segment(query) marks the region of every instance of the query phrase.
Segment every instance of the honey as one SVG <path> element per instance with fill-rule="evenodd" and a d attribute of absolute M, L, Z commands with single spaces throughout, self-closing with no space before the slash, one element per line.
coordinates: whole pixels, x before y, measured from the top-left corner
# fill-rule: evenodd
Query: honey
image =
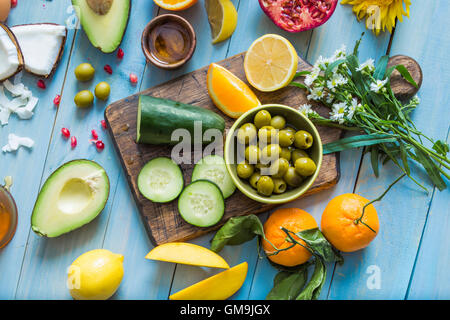
<path fill-rule="evenodd" d="M 6 236 L 8 236 L 9 231 L 11 226 L 11 216 L 12 214 L 6 210 L 5 206 L 1 203 L 0 204 L 0 246 L 1 248 L 1 244 Z"/>
<path fill-rule="evenodd" d="M 166 21 L 154 27 L 150 32 L 148 38 L 148 45 L 150 53 L 154 59 L 163 64 L 170 65 L 178 62 L 184 59 L 189 53 L 192 41 L 189 33 L 183 26 L 173 21 Z"/>

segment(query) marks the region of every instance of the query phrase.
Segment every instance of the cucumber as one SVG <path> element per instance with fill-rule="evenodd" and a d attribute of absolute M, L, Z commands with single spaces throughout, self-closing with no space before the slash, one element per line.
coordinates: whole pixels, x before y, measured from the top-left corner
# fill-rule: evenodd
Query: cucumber
<path fill-rule="evenodd" d="M 191 181 L 201 180 L 208 180 L 214 182 L 221 190 L 225 199 L 231 196 L 234 192 L 236 188 L 228 171 L 226 167 L 224 158 L 220 156 L 215 155 L 211 155 L 205 157 L 198 162 L 195 166 L 192 175 Z"/>
<path fill-rule="evenodd" d="M 202 137 L 203 144 L 212 142 L 214 138 L 205 139 L 203 133 L 209 129 L 216 129 L 223 133 L 225 128 L 225 122 L 223 118 L 217 114 L 209 110 L 202 108 L 177 102 L 171 100 L 141 95 L 139 99 L 137 118 L 137 137 L 136 141 L 139 143 L 158 144 L 177 144 L 179 140 L 172 141 L 172 133 L 177 129 L 186 129 L 190 134 L 192 144 L 194 137 L 194 122 L 201 121 Z"/>
<path fill-rule="evenodd" d="M 139 174 L 137 184 L 138 182 L 138 188 L 142 195 L 151 201 L 161 203 L 169 202 L 178 197 L 182 190 L 184 185 L 184 180 L 182 172 L 179 166 L 174 161 L 169 158 L 163 157 L 159 157 L 151 160 L 142 168 Z"/>
<path fill-rule="evenodd" d="M 218 223 L 224 215 L 225 205 L 224 199 L 220 188 L 212 182 L 207 180 L 197 180 L 186 187 L 181 194 L 178 200 L 178 209 L 182 218 L 190 224 L 200 227 L 209 227 Z"/>

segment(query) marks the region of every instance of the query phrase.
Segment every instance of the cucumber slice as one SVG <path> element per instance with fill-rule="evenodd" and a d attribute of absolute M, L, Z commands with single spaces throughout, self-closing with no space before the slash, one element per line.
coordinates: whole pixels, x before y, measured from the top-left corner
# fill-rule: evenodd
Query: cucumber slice
<path fill-rule="evenodd" d="M 202 227 L 207 227 L 212 226 L 219 222 L 224 215 L 225 205 L 224 199 L 220 188 L 212 182 L 207 180 L 197 180 L 186 187 L 181 194 L 178 200 L 178 207 L 181 217 L 187 222 L 195 226 Z"/>
<path fill-rule="evenodd" d="M 170 158 L 162 157 L 151 159 L 141 170 L 137 181 L 139 190 L 144 197 L 154 202 L 162 203 L 169 202 L 178 197 L 182 190 L 184 185 L 184 181 L 182 172 L 179 166 Z"/>
<path fill-rule="evenodd" d="M 236 188 L 228 171 L 226 167 L 224 158 L 220 156 L 215 155 L 211 155 L 205 157 L 198 162 L 195 166 L 193 171 L 191 181 L 204 180 L 208 180 L 215 183 L 221 190 L 225 199 L 231 196 L 234 192 Z"/>

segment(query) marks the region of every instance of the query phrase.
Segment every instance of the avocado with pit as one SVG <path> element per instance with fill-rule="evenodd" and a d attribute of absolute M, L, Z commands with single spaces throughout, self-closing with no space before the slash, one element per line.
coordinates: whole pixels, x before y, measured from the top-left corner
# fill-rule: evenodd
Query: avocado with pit
<path fill-rule="evenodd" d="M 31 219 L 32 230 L 39 235 L 47 237 L 56 237 L 76 229 L 90 222 L 99 215 L 104 208 L 108 199 L 110 187 L 108 177 L 105 170 L 98 163 L 88 160 L 75 160 L 66 163 L 53 172 L 44 184 L 39 194 L 34 207 Z"/>
<path fill-rule="evenodd" d="M 105 53 L 111 53 L 117 49 L 121 42 L 127 26 L 131 7 L 131 0 L 71 0 L 79 18 L 81 25 L 93 46 Z"/>

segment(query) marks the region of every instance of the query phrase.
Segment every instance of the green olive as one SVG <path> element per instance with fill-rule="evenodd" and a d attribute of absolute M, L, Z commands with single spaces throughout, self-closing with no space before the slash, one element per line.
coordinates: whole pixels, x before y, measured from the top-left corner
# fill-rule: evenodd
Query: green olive
<path fill-rule="evenodd" d="M 289 167 L 285 174 L 283 178 L 286 183 L 290 186 L 292 187 L 296 187 L 300 186 L 303 180 L 302 176 L 299 175 L 296 171 L 294 167 Z"/>
<path fill-rule="evenodd" d="M 287 130 L 280 130 L 278 133 L 278 141 L 281 147 L 288 147 L 292 145 L 294 142 L 295 137 L 293 133 L 291 131 Z"/>
<path fill-rule="evenodd" d="M 249 181 L 250 185 L 254 188 L 257 189 L 257 183 L 259 180 L 261 176 L 261 174 L 257 172 L 256 172 L 250 177 Z"/>
<path fill-rule="evenodd" d="M 84 90 L 79 92 L 75 95 L 74 100 L 75 103 L 78 107 L 83 108 L 91 106 L 94 100 L 94 95 L 88 90 Z"/>
<path fill-rule="evenodd" d="M 291 132 L 295 135 L 295 133 L 298 131 L 293 128 L 294 127 L 287 126 L 282 130 L 285 130 Z"/>
<path fill-rule="evenodd" d="M 289 161 L 291 160 L 291 152 L 289 148 L 285 147 L 281 148 L 281 150 L 280 157 L 285 159 Z"/>
<path fill-rule="evenodd" d="M 294 165 L 297 159 L 305 157 L 305 158 L 309 158 L 309 156 L 307 152 L 303 150 L 299 149 L 294 149 L 291 154 L 291 159 Z"/>
<path fill-rule="evenodd" d="M 239 177 L 243 179 L 248 179 L 254 172 L 254 166 L 245 161 L 244 161 L 240 163 L 239 163 L 236 170 Z"/>
<path fill-rule="evenodd" d="M 254 124 L 250 123 L 246 123 L 239 128 L 237 135 L 238 142 L 242 144 L 248 144 L 256 139 L 257 133 L 257 129 Z"/>
<path fill-rule="evenodd" d="M 272 195 L 274 188 L 274 184 L 273 180 L 269 177 L 267 176 L 261 176 L 257 183 L 257 192 L 265 196 L 268 196 Z"/>
<path fill-rule="evenodd" d="M 300 158 L 295 161 L 295 169 L 297 173 L 305 177 L 310 176 L 314 174 L 317 168 L 315 163 L 312 159 L 302 157 L 304 158 Z"/>
<path fill-rule="evenodd" d="M 286 122 L 285 118 L 279 115 L 277 115 L 272 118 L 270 122 L 270 125 L 276 129 L 280 130 L 284 128 L 286 124 Z"/>
<path fill-rule="evenodd" d="M 98 99 L 105 100 L 109 97 L 110 93 L 110 85 L 106 82 L 101 82 L 97 84 L 95 88 L 95 95 Z"/>
<path fill-rule="evenodd" d="M 270 126 L 264 126 L 258 130 L 258 136 L 260 144 L 267 144 L 272 142 L 272 140 L 276 140 L 277 134 L 277 130 L 274 128 Z"/>
<path fill-rule="evenodd" d="M 90 63 L 82 63 L 76 67 L 74 72 L 76 77 L 79 81 L 87 81 L 91 80 L 94 76 L 95 72 L 95 70 Z"/>
<path fill-rule="evenodd" d="M 302 130 L 295 132 L 295 139 L 294 143 L 297 148 L 303 149 L 307 149 L 311 147 L 313 143 L 313 139 L 312 135 L 309 132 Z"/>
<path fill-rule="evenodd" d="M 263 127 L 265 126 L 269 126 L 272 118 L 269 112 L 265 110 L 261 110 L 255 115 L 254 119 L 254 123 L 255 125 L 258 129 Z"/>
<path fill-rule="evenodd" d="M 277 178 L 275 178 L 274 180 L 273 178 L 274 188 L 273 192 L 277 194 L 281 194 L 285 192 L 287 188 L 287 184 L 286 183 L 283 179 Z"/>
<path fill-rule="evenodd" d="M 261 151 L 258 146 L 254 145 L 249 145 L 245 150 L 245 157 L 247 161 L 251 164 L 257 164 L 259 160 Z"/>
<path fill-rule="evenodd" d="M 262 163 L 266 164 L 279 158 L 280 156 L 281 151 L 281 147 L 277 144 L 270 144 L 263 148 L 263 149 L 260 156 L 261 160 Z"/>
<path fill-rule="evenodd" d="M 271 168 L 272 177 L 277 178 L 282 178 L 287 171 L 289 167 L 289 161 L 283 158 L 278 158 L 280 159 L 275 160 L 271 166 L 270 168 Z"/>

